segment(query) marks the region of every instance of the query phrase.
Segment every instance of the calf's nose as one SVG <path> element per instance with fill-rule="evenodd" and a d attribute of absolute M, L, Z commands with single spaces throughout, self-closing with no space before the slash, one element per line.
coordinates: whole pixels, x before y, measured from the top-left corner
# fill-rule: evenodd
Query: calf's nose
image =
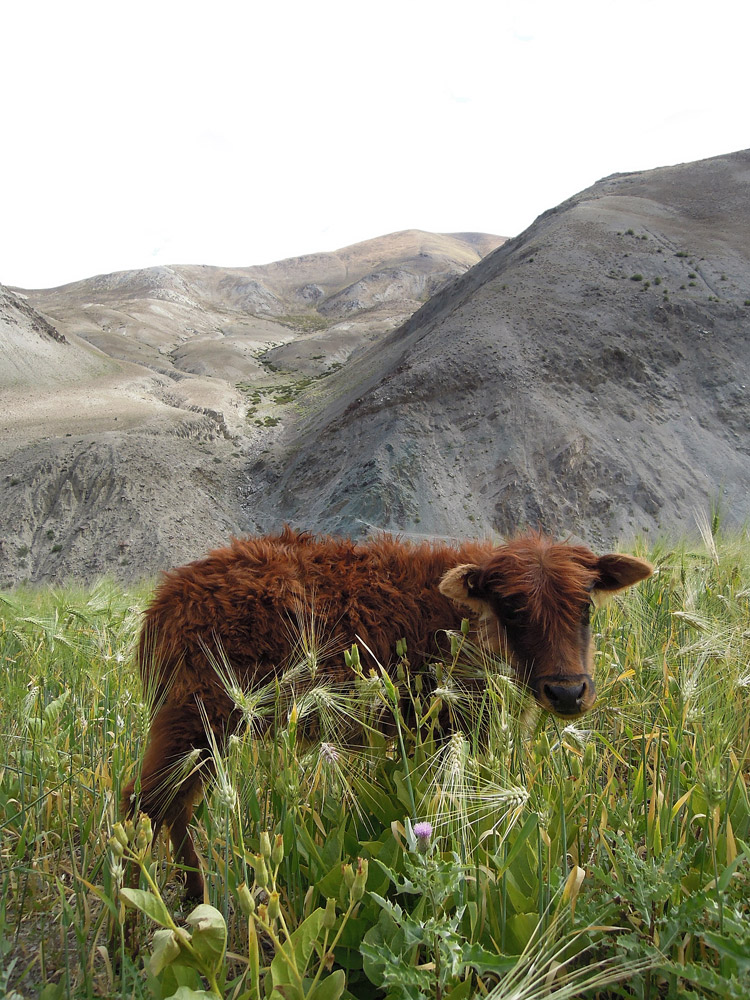
<path fill-rule="evenodd" d="M 583 711 L 582 707 L 587 690 L 588 683 L 584 680 L 573 684 L 565 684 L 543 683 L 543 693 L 551 710 L 560 715 L 578 715 Z"/>

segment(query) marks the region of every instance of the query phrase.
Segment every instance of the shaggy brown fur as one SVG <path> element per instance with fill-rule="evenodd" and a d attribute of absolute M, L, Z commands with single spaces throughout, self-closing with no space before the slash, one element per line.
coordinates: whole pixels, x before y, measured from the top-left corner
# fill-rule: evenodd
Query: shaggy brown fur
<path fill-rule="evenodd" d="M 236 723 L 236 708 L 211 660 L 225 659 L 242 689 L 249 690 L 278 674 L 294 652 L 294 619 L 313 613 L 328 647 L 341 651 L 357 641 L 386 667 L 392 661 L 397 640 L 406 639 L 410 663 L 417 668 L 437 652 L 436 639 L 443 629 L 459 629 L 462 617 L 473 615 L 475 638 L 504 655 L 543 706 L 569 718 L 589 709 L 595 700 L 587 614 L 593 590 L 618 590 L 650 575 L 650 565 L 627 556 L 596 556 L 586 548 L 557 544 L 539 535 L 523 537 L 495 549 L 490 543 L 412 544 L 387 536 L 359 544 L 346 539 L 311 536 L 286 529 L 278 536 L 240 539 L 204 559 L 168 573 L 147 612 L 139 647 L 140 675 L 155 704 L 148 745 L 138 778 L 129 782 L 123 796 L 123 809 L 132 815 L 137 806 L 150 816 L 155 830 L 166 823 L 180 861 L 186 866 L 188 893 L 199 897 L 204 889 L 188 827 L 204 773 L 198 757 L 211 753 L 212 741 L 205 730 L 207 721 L 219 752 Z M 345 684 L 352 677 L 340 656 L 332 656 L 321 666 L 326 679 Z M 186 768 L 185 760 L 192 750 L 198 751 Z"/>

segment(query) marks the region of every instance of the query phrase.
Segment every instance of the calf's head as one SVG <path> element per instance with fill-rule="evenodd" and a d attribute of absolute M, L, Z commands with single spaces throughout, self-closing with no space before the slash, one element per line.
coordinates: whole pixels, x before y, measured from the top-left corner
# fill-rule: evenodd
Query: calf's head
<path fill-rule="evenodd" d="M 469 609 L 476 615 L 479 638 L 510 664 L 518 680 L 527 686 L 541 706 L 559 716 L 569 718 L 588 712 L 597 698 L 593 677 L 593 653 L 589 622 L 590 611 L 597 598 L 622 590 L 650 576 L 654 568 L 647 562 L 627 555 L 613 554 L 598 556 L 585 547 L 557 543 L 537 534 L 510 541 L 494 550 L 483 564 L 462 564 L 445 573 L 439 589 L 460 607 Z"/>

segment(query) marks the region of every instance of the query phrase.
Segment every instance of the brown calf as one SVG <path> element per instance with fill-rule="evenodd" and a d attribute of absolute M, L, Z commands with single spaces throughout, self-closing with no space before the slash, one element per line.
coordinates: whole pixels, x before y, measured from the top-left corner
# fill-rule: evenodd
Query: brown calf
<path fill-rule="evenodd" d="M 462 617 L 472 618 L 474 638 L 505 659 L 543 707 L 568 719 L 589 711 L 595 700 L 589 618 L 593 594 L 621 590 L 651 575 L 650 564 L 626 555 L 597 556 L 584 547 L 556 543 L 540 535 L 524 536 L 499 547 L 471 541 L 460 545 L 412 544 L 386 536 L 359 544 L 346 539 L 310 536 L 285 529 L 280 535 L 232 541 L 231 546 L 167 574 L 148 609 L 139 645 L 139 665 L 144 686 L 154 698 L 154 715 L 138 781 L 129 782 L 123 796 L 123 808 L 131 815 L 138 807 L 150 816 L 155 832 L 166 823 L 179 860 L 187 867 L 187 890 L 191 896 L 202 896 L 203 884 L 188 827 L 201 787 L 201 768 L 193 767 L 184 778 L 186 756 L 195 750 L 209 755 L 214 744 L 221 752 L 227 735 L 236 725 L 236 707 L 211 661 L 220 652 L 241 686 L 248 691 L 279 673 L 294 651 L 293 623 L 301 608 L 313 606 L 318 631 L 338 654 L 320 668 L 327 679 L 345 683 L 351 676 L 339 655 L 356 640 L 384 665 L 391 663 L 397 641 L 406 639 L 410 664 L 416 669 L 437 653 L 436 639 L 443 629 L 459 629 Z"/>

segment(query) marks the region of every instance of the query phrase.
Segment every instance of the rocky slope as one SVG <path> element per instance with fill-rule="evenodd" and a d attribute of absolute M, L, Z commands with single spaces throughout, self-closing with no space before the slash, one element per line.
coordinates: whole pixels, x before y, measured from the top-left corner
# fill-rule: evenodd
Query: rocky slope
<path fill-rule="evenodd" d="M 526 232 L 501 247 L 429 301 L 393 335 L 353 360 L 324 386 L 304 424 L 291 426 L 272 459 L 256 462 L 246 509 L 258 529 L 269 528 L 282 520 L 356 534 L 378 527 L 440 535 L 510 531 L 527 524 L 580 535 L 597 544 L 642 531 L 673 533 L 694 527 L 695 512 L 720 501 L 728 521 L 745 521 L 750 508 L 750 150 L 686 165 L 607 178 L 540 217 Z"/>
<path fill-rule="evenodd" d="M 0 287 L 0 584 L 7 586 L 24 579 L 39 581 L 94 577 L 105 572 L 140 577 L 157 567 L 194 556 L 197 538 L 207 545 L 218 544 L 231 532 L 239 531 L 243 516 L 238 501 L 239 475 L 244 463 L 222 412 L 191 403 L 190 389 L 132 363 L 109 357 L 72 333 L 65 336 L 18 295 Z"/>
<path fill-rule="evenodd" d="M 1 302 L 0 584 L 111 572 L 136 578 L 196 556 L 234 532 L 277 529 L 284 520 L 316 530 L 361 534 L 382 527 L 418 535 L 480 535 L 532 525 L 607 545 L 642 531 L 672 533 L 693 529 L 695 514 L 720 501 L 726 521 L 743 522 L 750 516 L 750 150 L 699 162 L 605 179 L 540 217 L 527 231 L 509 242 L 472 235 L 396 234 L 340 251 L 249 269 L 174 267 L 104 276 L 59 289 L 5 295 Z"/>
<path fill-rule="evenodd" d="M 278 425 L 298 418 L 302 390 L 311 392 L 356 351 L 395 328 L 450 278 L 464 272 L 503 239 L 479 234 L 438 235 L 413 231 L 386 236 L 338 251 L 247 269 L 196 267 L 157 268 L 100 276 L 56 289 L 33 291 L 0 289 L 0 585 L 93 576 L 106 572 L 137 578 L 197 556 L 249 526 L 240 501 L 248 461 L 272 446 Z"/>
<path fill-rule="evenodd" d="M 168 375 L 183 373 L 221 378 L 227 381 L 267 381 L 269 363 L 291 373 L 324 373 L 332 363 L 343 363 L 355 349 L 397 327 L 449 280 L 463 273 L 504 240 L 483 234 L 434 234 L 413 230 L 380 237 L 334 252 L 304 256 L 246 269 L 193 266 L 157 267 L 98 276 L 53 289 L 23 291 L 32 305 L 52 318 L 63 335 L 71 331 L 113 357 L 132 361 Z"/>

